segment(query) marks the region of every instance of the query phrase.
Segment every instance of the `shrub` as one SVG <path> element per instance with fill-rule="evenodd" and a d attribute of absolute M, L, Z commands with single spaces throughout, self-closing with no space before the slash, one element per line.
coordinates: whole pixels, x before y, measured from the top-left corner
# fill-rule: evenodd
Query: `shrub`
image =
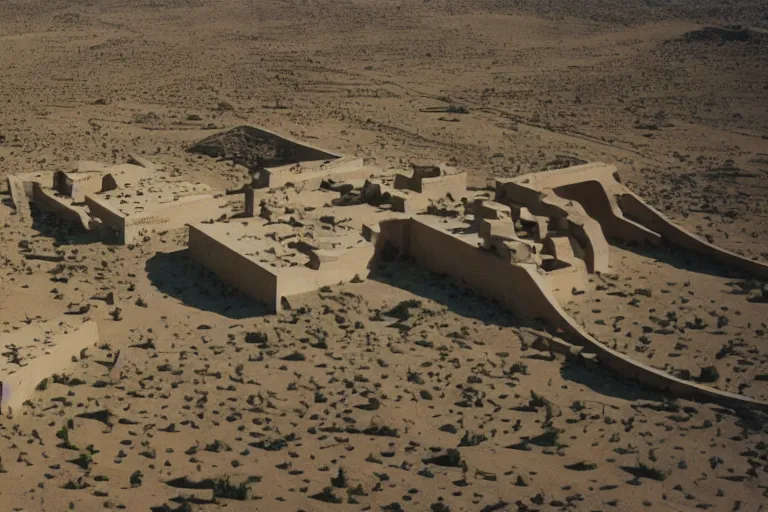
<path fill-rule="evenodd" d="M 142 472 L 138 470 L 131 474 L 129 481 L 131 486 L 132 487 L 138 487 L 142 485 L 143 474 Z"/>
<path fill-rule="evenodd" d="M 231 483 L 229 476 L 222 478 L 213 479 L 213 498 L 219 498 L 232 499 L 244 501 L 248 499 L 249 490 L 249 485 L 245 482 L 236 485 Z"/>

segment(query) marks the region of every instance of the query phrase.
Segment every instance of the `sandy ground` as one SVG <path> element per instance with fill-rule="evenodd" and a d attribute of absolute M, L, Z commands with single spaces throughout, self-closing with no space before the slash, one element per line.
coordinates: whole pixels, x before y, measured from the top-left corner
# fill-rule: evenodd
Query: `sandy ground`
<path fill-rule="evenodd" d="M 694 510 L 762 510 L 768 486 L 768 438 L 763 417 L 685 401 L 671 401 L 588 367 L 531 349 L 532 337 L 513 315 L 403 261 L 380 270 L 365 282 L 340 286 L 309 296 L 291 312 L 270 316 L 187 260 L 183 229 L 160 235 L 137 247 L 107 246 L 39 214 L 32 228 L 19 223 L 10 206 L 0 207 L 0 329 L 7 331 L 92 304 L 86 316 L 100 322 L 101 349 L 69 368 L 66 375 L 35 394 L 32 405 L 0 420 L 0 511 L 125 510 Z M 473 186 L 484 186 L 489 179 L 594 160 L 617 162 L 625 182 L 673 219 L 724 247 L 757 259 L 768 259 L 768 32 L 768 7 L 763 1 L 722 2 L 544 2 L 356 1 L 70 2 L 33 0 L 0 2 L 0 174 L 59 169 L 82 159 L 122 162 L 134 150 L 175 172 L 220 188 L 243 184 L 244 168 L 185 153 L 188 145 L 216 131 L 243 124 L 264 125 L 324 147 L 371 158 L 384 167 L 402 165 L 412 158 L 448 161 L 470 172 Z M 749 302 L 747 279 L 678 254 L 614 249 L 615 275 L 597 277 L 566 306 L 598 339 L 655 366 L 695 377 L 706 365 L 718 368 L 717 387 L 766 400 L 766 304 Z M 63 250 L 66 264 L 24 260 L 18 243 L 24 241 L 36 251 Z M 749 27 L 744 40 L 732 40 L 704 27 L 736 24 Z M 114 291 L 116 307 L 89 298 Z M 400 322 L 380 314 L 400 305 Z M 119 322 L 109 312 L 122 308 Z"/>

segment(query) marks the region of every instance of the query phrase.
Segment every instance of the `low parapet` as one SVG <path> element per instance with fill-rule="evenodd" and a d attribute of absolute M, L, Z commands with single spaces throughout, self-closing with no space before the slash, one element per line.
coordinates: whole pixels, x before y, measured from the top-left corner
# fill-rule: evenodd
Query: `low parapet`
<path fill-rule="evenodd" d="M 129 164 L 122 164 L 110 168 L 101 178 L 100 188 L 90 192 L 107 192 L 119 189 L 132 188 L 137 188 L 142 180 L 150 178 L 155 174 L 156 170 L 151 167 L 146 167 Z"/>
<path fill-rule="evenodd" d="M 119 242 L 125 244 L 140 242 L 147 234 L 184 227 L 188 222 L 199 222 L 216 219 L 232 212 L 227 209 L 229 198 L 225 196 L 217 196 L 211 193 L 201 193 L 178 197 L 171 201 L 146 201 L 141 208 L 128 211 L 120 209 L 119 198 L 115 201 L 103 196 L 90 195 L 86 196 L 86 203 L 93 219 L 97 219 L 116 234 Z"/>
<path fill-rule="evenodd" d="M 98 325 L 92 321 L 81 323 L 71 322 L 71 317 L 62 317 L 51 321 L 25 327 L 16 331 L 0 335 L 0 347 L 13 347 L 6 354 L 6 360 L 0 362 L 0 413 L 18 409 L 27 400 L 31 398 L 38 385 L 53 374 L 61 371 L 71 364 L 73 359 L 79 359 L 83 351 L 96 345 L 99 340 Z"/>
<path fill-rule="evenodd" d="M 252 186 L 256 188 L 278 188 L 290 184 L 300 190 L 317 190 L 325 180 L 344 181 L 367 178 L 378 173 L 378 169 L 365 165 L 363 158 L 352 156 L 342 156 L 331 160 L 316 162 L 301 162 L 275 167 L 266 167 L 257 171 Z"/>
<path fill-rule="evenodd" d="M 83 202 L 86 194 L 100 191 L 102 184 L 102 172 L 85 172 L 79 173 L 63 171 L 57 171 L 54 175 L 54 183 L 53 187 L 55 191 L 62 195 L 71 197 L 74 202 Z"/>

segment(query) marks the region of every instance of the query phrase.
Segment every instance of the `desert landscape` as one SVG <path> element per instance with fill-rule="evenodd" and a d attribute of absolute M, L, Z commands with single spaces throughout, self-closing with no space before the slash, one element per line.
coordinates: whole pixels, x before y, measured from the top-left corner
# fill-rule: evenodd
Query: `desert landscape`
<path fill-rule="evenodd" d="M 196 511 L 304 511 L 763 510 L 768 502 L 768 8 L 764 1 L 447 1 L 82 1 L 0 0 L 0 512 L 77 510 Z"/>

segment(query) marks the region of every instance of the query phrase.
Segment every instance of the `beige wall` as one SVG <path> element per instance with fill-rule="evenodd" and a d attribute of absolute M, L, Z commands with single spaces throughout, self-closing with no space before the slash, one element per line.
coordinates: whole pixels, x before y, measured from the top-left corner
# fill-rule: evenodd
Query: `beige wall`
<path fill-rule="evenodd" d="M 53 213 L 65 220 L 79 225 L 84 229 L 89 230 L 89 219 L 83 210 L 79 210 L 63 202 L 52 194 L 43 189 L 39 183 L 33 183 L 33 201 L 42 209 Z"/>
<path fill-rule="evenodd" d="M 742 407 L 757 408 L 768 411 L 768 403 L 724 391 L 694 382 L 686 381 L 670 375 L 663 371 L 641 363 L 627 355 L 611 349 L 595 340 L 574 320 L 557 305 L 558 313 L 561 318 L 561 327 L 565 333 L 564 338 L 570 342 L 583 347 L 585 352 L 596 354 L 601 365 L 607 368 L 624 380 L 634 380 L 645 386 L 683 398 L 712 402 L 735 408 Z"/>
<path fill-rule="evenodd" d="M 53 189 L 64 195 L 69 196 L 76 202 L 82 202 L 87 194 L 97 193 L 101 190 L 103 174 L 102 172 L 78 172 L 56 171 L 54 175 L 54 180 Z"/>
<path fill-rule="evenodd" d="M 25 191 L 23 182 L 13 175 L 7 177 L 8 186 L 17 214 L 22 221 L 26 221 L 31 220 L 31 213 L 29 205 L 29 198 Z"/>
<path fill-rule="evenodd" d="M 559 315 L 554 315 L 550 303 L 555 299 L 546 297 L 542 290 L 546 287 L 546 280 L 537 276 L 535 266 L 512 265 L 494 254 L 484 251 L 434 227 L 423 223 L 415 219 L 383 221 L 377 251 L 383 248 L 382 244 L 388 241 L 409 256 L 419 265 L 431 271 L 453 277 L 480 295 L 499 301 L 503 305 L 523 317 L 533 318 L 540 317 L 557 321 Z"/>
<path fill-rule="evenodd" d="M 555 218 L 567 218 L 569 232 L 576 237 L 585 250 L 585 261 L 589 272 L 607 272 L 609 268 L 609 246 L 599 221 L 588 215 L 580 203 L 570 201 L 557 195 L 552 191 L 546 191 L 546 194 L 509 180 L 496 180 L 496 201 L 505 204 L 515 204 L 527 207 L 533 215 Z"/>
<path fill-rule="evenodd" d="M 400 190 L 406 189 L 410 190 L 421 193 L 421 182 L 417 179 L 415 179 L 402 173 L 395 174 L 394 188 Z"/>
<path fill-rule="evenodd" d="M 190 257 L 215 273 L 218 277 L 241 290 L 254 299 L 265 303 L 273 309 L 279 308 L 278 285 L 277 274 L 263 267 L 256 262 L 226 246 L 226 237 L 218 235 L 212 230 L 202 231 L 208 226 L 189 226 L 189 251 Z"/>
<path fill-rule="evenodd" d="M 562 198 L 573 200 L 581 204 L 588 215 L 598 221 L 605 236 L 628 241 L 657 243 L 661 240 L 657 234 L 625 218 L 617 205 L 616 212 L 602 184 L 593 180 L 566 185 L 555 189 L 555 193 Z"/>
<path fill-rule="evenodd" d="M 339 181 L 345 181 L 368 178 L 375 174 L 379 170 L 369 167 L 346 165 L 342 167 L 336 168 L 332 166 L 327 169 L 316 170 L 312 171 L 308 170 L 299 174 L 291 172 L 287 167 L 283 167 L 275 169 L 265 169 L 260 171 L 260 178 L 256 184 L 257 188 L 279 188 L 291 182 L 298 190 L 316 190 L 320 188 L 322 181 L 330 178 Z"/>
<path fill-rule="evenodd" d="M 526 206 L 538 204 L 541 200 L 542 194 L 539 190 L 535 190 L 527 186 L 522 185 L 515 182 L 510 179 L 496 179 L 495 201 L 503 204 L 507 204 L 511 202 Z"/>
<path fill-rule="evenodd" d="M 462 197 L 466 197 L 467 193 L 466 184 L 467 180 L 467 176 L 465 172 L 453 173 L 431 178 L 423 178 L 421 184 L 421 192 L 431 198 L 436 198 L 443 197 L 450 193 L 456 201 Z"/>
<path fill-rule="evenodd" d="M 149 233 L 159 231 L 181 228 L 188 223 L 194 223 L 217 218 L 223 213 L 229 213 L 224 207 L 229 199 L 225 197 L 217 198 L 210 194 L 184 197 L 177 201 L 160 207 L 150 203 L 146 212 L 125 216 L 106 201 L 98 197 L 90 195 L 86 196 L 86 203 L 92 217 L 100 219 L 103 223 L 118 232 L 120 237 L 120 242 L 125 244 L 137 242 L 145 231 Z"/>
<path fill-rule="evenodd" d="M 619 205 L 626 215 L 661 235 L 667 241 L 672 244 L 695 252 L 711 258 L 723 264 L 734 266 L 763 278 L 768 278 L 768 264 L 755 261 L 717 247 L 696 236 L 673 223 L 662 214 L 633 194 L 628 192 L 620 196 Z"/>
<path fill-rule="evenodd" d="M 20 367 L 14 364 L 0 363 L 0 381 L 10 389 L 10 397 L 6 402 L 0 403 L 0 412 L 7 412 L 9 406 L 16 412 L 23 402 L 31 398 L 38 384 L 55 373 L 64 371 L 71 363 L 72 356 L 78 356 L 82 349 L 93 347 L 99 340 L 98 326 L 94 321 L 88 321 L 71 329 L 66 333 L 54 335 L 49 339 L 54 345 L 44 348 L 35 358 L 26 361 L 26 366 Z M 22 347 L 33 344 L 41 344 L 34 339 L 44 339 L 46 332 L 61 330 L 58 324 L 69 321 L 70 317 L 66 319 L 62 318 L 42 324 L 28 327 L 12 333 L 0 335 L 0 346 L 12 344 Z"/>
<path fill-rule="evenodd" d="M 210 194 L 183 197 L 173 202 L 160 205 L 149 203 L 145 212 L 130 214 L 125 221 L 125 227 L 124 244 L 140 242 L 143 234 L 180 228 L 189 223 L 197 223 L 208 220 L 214 220 L 218 218 L 224 213 L 231 213 L 223 208 L 230 199 L 226 197 L 216 198 Z"/>
<path fill-rule="evenodd" d="M 91 217 L 101 220 L 103 224 L 114 230 L 118 233 L 119 237 L 121 243 L 125 243 L 125 229 L 126 217 L 106 202 L 94 196 L 86 195 L 85 200 L 87 206 Z"/>
<path fill-rule="evenodd" d="M 395 175 L 394 189 L 399 190 L 409 190 L 420 193 L 429 198 L 438 198 L 450 194 L 457 200 L 467 195 L 466 184 L 466 172 L 459 172 L 428 178 L 420 178 L 414 177 L 401 173 Z"/>
<path fill-rule="evenodd" d="M 330 286 L 351 281 L 357 274 L 362 278 L 367 277 L 369 264 L 374 253 L 374 247 L 366 243 L 344 251 L 339 251 L 339 256 L 337 260 L 321 262 L 319 270 L 316 270 L 302 266 L 275 270 L 278 276 L 278 298 L 292 296 L 316 290 L 324 286 Z"/>

